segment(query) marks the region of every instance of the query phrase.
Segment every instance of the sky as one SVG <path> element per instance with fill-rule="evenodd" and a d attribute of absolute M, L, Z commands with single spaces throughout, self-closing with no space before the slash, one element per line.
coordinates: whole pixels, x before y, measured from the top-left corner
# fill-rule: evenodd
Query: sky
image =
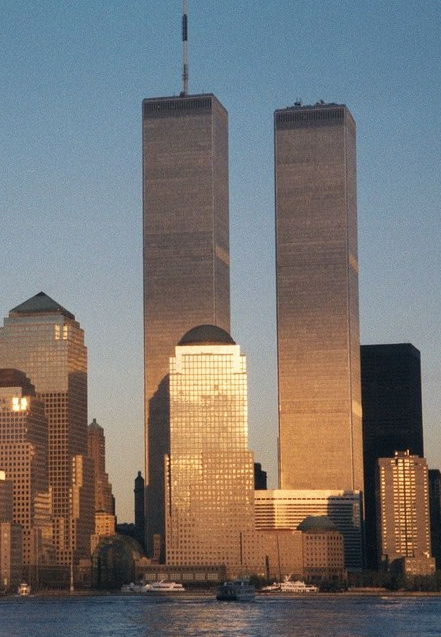
<path fill-rule="evenodd" d="M 230 228 L 232 336 L 247 356 L 249 392 L 249 446 L 268 473 L 270 487 L 277 487 L 277 425 L 274 218 L 273 111 L 300 100 L 307 105 L 321 100 L 347 104 L 357 123 L 358 224 L 361 340 L 363 344 L 410 342 L 421 351 L 425 453 L 432 468 L 441 468 L 441 133 L 441 0 L 189 0 L 189 93 L 213 92 L 229 112 Z M 141 101 L 146 97 L 178 95 L 182 87 L 181 0 L 2 0 L 0 7 L 0 321 L 14 307 L 42 290 L 73 313 L 84 329 L 89 359 L 89 423 L 94 417 L 105 430 L 108 473 L 116 496 L 118 521 L 133 521 L 133 482 L 143 463 L 142 198 L 141 171 Z"/>

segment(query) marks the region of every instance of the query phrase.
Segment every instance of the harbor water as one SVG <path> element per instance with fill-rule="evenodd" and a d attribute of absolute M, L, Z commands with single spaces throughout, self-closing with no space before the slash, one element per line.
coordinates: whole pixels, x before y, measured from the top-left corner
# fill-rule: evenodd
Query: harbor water
<path fill-rule="evenodd" d="M 218 602 L 211 596 L 202 597 L 188 596 L 176 598 L 150 598 L 144 595 L 103 595 L 99 596 L 46 597 L 38 596 L 25 598 L 13 597 L 0 598 L 0 637 L 157 637 L 188 637 L 193 636 L 218 637 L 433 637 L 441 635 L 441 597 L 435 596 L 351 596 L 343 595 L 278 598 L 258 596 L 252 603 Z"/>

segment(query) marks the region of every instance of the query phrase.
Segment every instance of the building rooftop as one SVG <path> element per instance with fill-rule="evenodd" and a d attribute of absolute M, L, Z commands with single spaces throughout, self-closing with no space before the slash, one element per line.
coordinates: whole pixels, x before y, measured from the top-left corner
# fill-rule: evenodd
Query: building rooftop
<path fill-rule="evenodd" d="M 326 516 L 308 516 L 298 525 L 297 530 L 304 531 L 335 531 L 339 529 L 332 520 Z"/>
<path fill-rule="evenodd" d="M 235 342 L 227 331 L 217 326 L 204 324 L 197 326 L 191 329 L 183 336 L 179 342 L 179 346 L 192 345 L 199 345 L 203 344 L 208 345 L 235 345 Z"/>
<path fill-rule="evenodd" d="M 2 368 L 0 371 L 0 387 L 4 388 L 13 387 L 21 387 L 26 394 L 31 396 L 35 396 L 35 390 L 34 386 L 24 372 L 13 368 Z"/>
<path fill-rule="evenodd" d="M 39 313 L 43 314 L 52 313 L 59 313 L 71 319 L 75 319 L 75 316 L 42 291 L 26 301 L 12 309 L 10 311 L 9 315 L 12 316 L 22 314 L 34 314 Z"/>

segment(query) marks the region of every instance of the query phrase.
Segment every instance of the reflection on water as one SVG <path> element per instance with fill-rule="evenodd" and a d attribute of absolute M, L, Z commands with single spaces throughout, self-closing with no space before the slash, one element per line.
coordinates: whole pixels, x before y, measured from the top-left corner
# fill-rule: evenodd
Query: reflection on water
<path fill-rule="evenodd" d="M 269 637 L 380 637 L 433 637 L 441 635 L 441 597 L 355 597 L 337 596 L 306 598 L 259 598 L 250 603 L 216 602 L 215 598 L 155 599 L 140 596 L 110 596 L 59 598 L 0 598 L 0 637 L 117 637 Z"/>

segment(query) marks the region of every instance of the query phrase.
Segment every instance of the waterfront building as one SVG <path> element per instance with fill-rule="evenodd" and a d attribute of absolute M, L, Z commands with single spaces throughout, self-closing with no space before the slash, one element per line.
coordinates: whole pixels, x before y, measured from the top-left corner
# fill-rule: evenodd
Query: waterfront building
<path fill-rule="evenodd" d="M 178 97 L 149 98 L 143 101 L 143 220 L 145 408 L 146 537 L 148 553 L 156 560 L 163 559 L 164 525 L 164 456 L 169 453 L 169 409 L 168 386 L 169 358 L 182 335 L 197 324 L 213 324 L 230 331 L 228 183 L 228 115 L 222 105 L 213 94 L 195 95 L 182 94 Z"/>
<path fill-rule="evenodd" d="M 18 585 L 22 578 L 22 570 L 23 566 L 22 553 L 22 526 L 13 521 L 13 481 L 7 480 L 5 471 L 0 470 L 0 592 L 7 592 L 11 590 L 16 590 Z"/>
<path fill-rule="evenodd" d="M 0 331 L 0 366 L 19 369 L 25 373 L 35 387 L 36 395 L 44 404 L 45 414 L 48 421 L 48 469 L 52 503 L 52 514 L 54 526 L 54 542 L 57 564 L 67 566 L 84 556 L 81 552 L 90 545 L 90 536 L 93 532 L 93 507 L 91 516 L 88 508 L 93 500 L 93 480 L 82 480 L 87 464 L 87 352 L 84 342 L 84 334 L 74 315 L 44 293 L 41 292 L 11 310 Z"/>
<path fill-rule="evenodd" d="M 201 325 L 190 330 L 182 337 L 175 349 L 175 356 L 170 359 L 170 452 L 166 457 L 166 547 L 167 565 L 225 565 L 230 576 L 238 576 L 254 563 L 253 549 L 254 519 L 253 505 L 254 483 L 253 456 L 248 447 L 247 400 L 247 383 L 246 360 L 239 347 L 226 331 L 213 325 Z"/>
<path fill-rule="evenodd" d="M 279 413 L 279 485 L 282 490 L 326 490 L 360 494 L 363 490 L 363 473 L 360 380 L 359 302 L 358 285 L 356 178 L 356 125 L 348 109 L 345 105 L 319 103 L 313 106 L 297 105 L 274 112 L 275 138 L 276 262 Z"/>
<path fill-rule="evenodd" d="M 346 580 L 346 571 L 344 563 L 344 539 L 336 524 L 329 518 L 325 516 L 307 516 L 297 528 L 302 534 L 303 575 L 307 581 L 318 582 L 326 581 L 331 584 L 340 585 Z"/>
<path fill-rule="evenodd" d="M 48 478 L 48 424 L 45 416 L 43 403 L 36 397 L 34 387 L 24 373 L 15 369 L 0 369 L 0 464 L 13 486 L 13 513 L 11 522 L 22 526 L 22 557 L 23 565 L 51 564 L 54 559 L 51 501 Z"/>
<path fill-rule="evenodd" d="M 254 492 L 256 530 L 277 529 L 287 529 L 296 530 L 306 517 L 313 516 L 325 516 L 333 522 L 344 538 L 344 566 L 349 570 L 359 570 L 363 567 L 362 560 L 362 494 L 359 492 L 339 490 L 268 490 Z"/>
<path fill-rule="evenodd" d="M 427 574 L 435 571 L 435 562 L 431 555 L 428 472 L 426 460 L 406 451 L 396 451 L 393 458 L 379 458 L 378 463 L 377 486 L 377 515 L 379 548 L 378 553 L 381 566 L 389 568 L 397 561 L 402 562 L 404 574 Z"/>
<path fill-rule="evenodd" d="M 376 568 L 378 563 L 377 546 L 377 517 L 375 505 L 376 473 L 379 458 L 394 457 L 395 449 L 408 449 L 411 455 L 424 456 L 423 442 L 421 370 L 420 351 L 407 342 L 397 344 L 361 345 L 361 373 L 363 424 L 364 476 L 365 490 L 366 546 L 367 563 L 369 567 Z"/>

